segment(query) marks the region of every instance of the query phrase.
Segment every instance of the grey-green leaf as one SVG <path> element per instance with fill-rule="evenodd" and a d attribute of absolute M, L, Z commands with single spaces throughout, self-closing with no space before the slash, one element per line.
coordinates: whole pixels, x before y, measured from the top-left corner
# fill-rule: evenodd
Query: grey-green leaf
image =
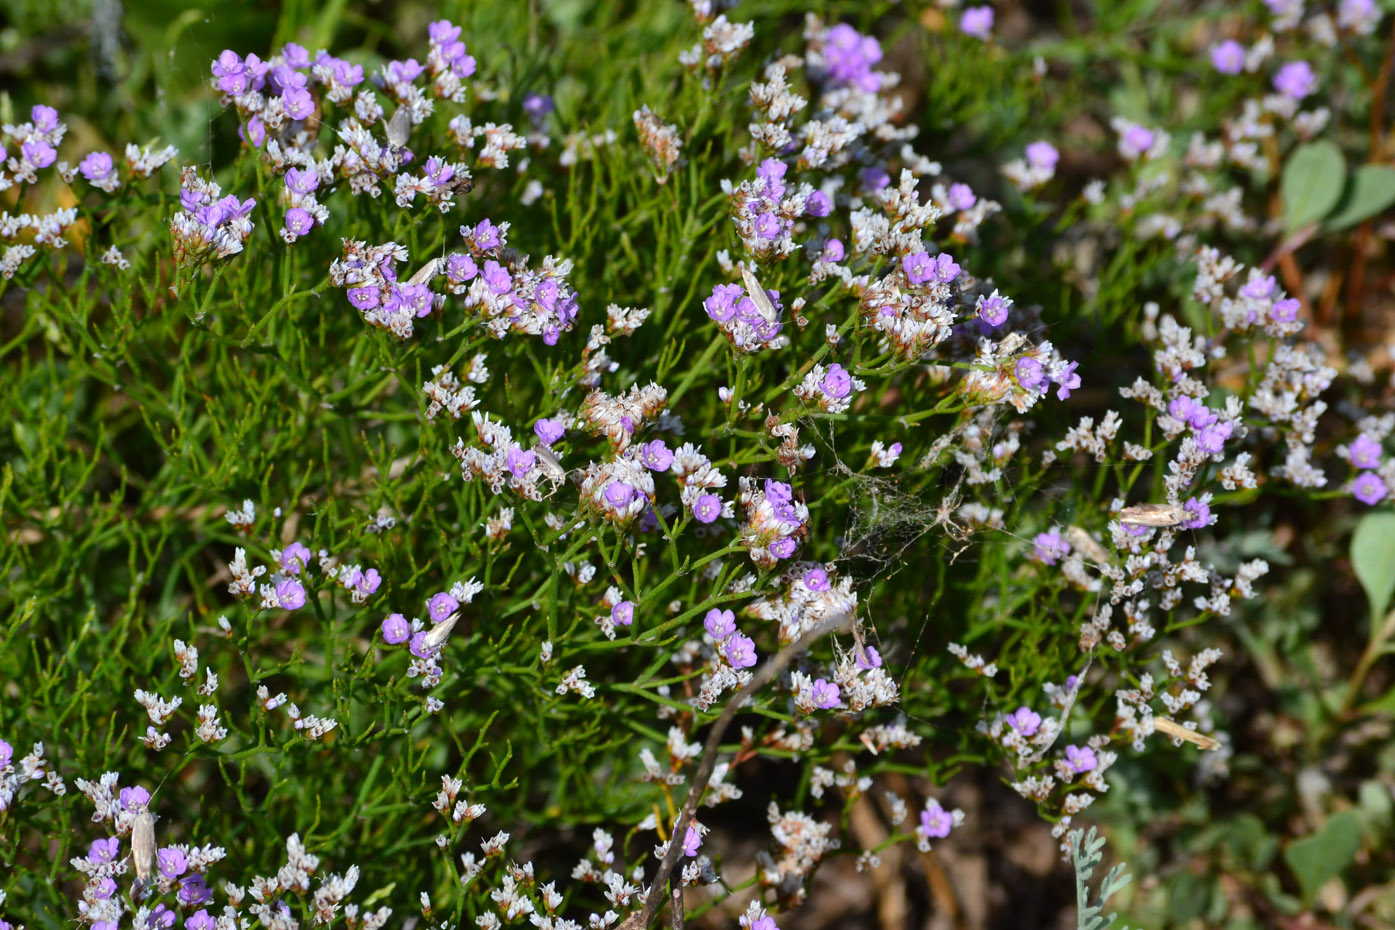
<path fill-rule="evenodd" d="M 1338 204 L 1346 184 L 1346 167 L 1340 149 L 1327 139 L 1301 145 L 1293 151 L 1283 169 L 1280 186 L 1286 228 L 1292 231 L 1323 218 Z"/>
<path fill-rule="evenodd" d="M 1347 228 L 1379 214 L 1395 204 L 1395 166 L 1366 164 L 1359 167 L 1354 171 L 1340 200 L 1335 209 L 1323 223 L 1327 229 L 1336 230 Z"/>
<path fill-rule="evenodd" d="M 1367 513 L 1359 522 L 1351 540 L 1351 560 L 1354 571 L 1368 598 L 1373 628 L 1384 618 L 1395 590 L 1395 513 L 1383 512 Z"/>
<path fill-rule="evenodd" d="M 1326 881 L 1336 875 L 1352 861 L 1361 845 L 1361 828 L 1358 818 L 1348 810 L 1333 816 L 1319 832 L 1290 843 L 1284 852 L 1284 858 L 1298 879 L 1304 902 L 1310 904 L 1317 892 Z"/>

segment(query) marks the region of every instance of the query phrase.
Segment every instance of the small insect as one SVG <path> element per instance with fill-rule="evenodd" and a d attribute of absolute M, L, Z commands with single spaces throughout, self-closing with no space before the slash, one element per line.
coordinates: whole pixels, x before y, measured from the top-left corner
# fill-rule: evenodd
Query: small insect
<path fill-rule="evenodd" d="M 419 285 L 427 283 L 435 277 L 442 261 L 439 257 L 433 258 L 423 265 L 418 271 L 413 274 L 407 282 L 408 285 Z"/>
<path fill-rule="evenodd" d="M 136 889 L 144 889 L 149 883 L 152 876 L 156 850 L 154 831 L 154 816 L 147 808 L 137 813 L 132 828 L 131 838 L 132 854 L 137 878 Z"/>
<path fill-rule="evenodd" d="M 779 315 L 770 298 L 753 273 L 742 265 L 741 272 L 748 295 L 758 311 L 767 322 L 776 325 L 779 321 Z"/>
<path fill-rule="evenodd" d="M 1119 512 L 1118 518 L 1121 523 L 1149 527 L 1172 527 L 1186 521 L 1190 516 L 1185 507 L 1179 504 L 1139 504 L 1124 508 Z"/>
<path fill-rule="evenodd" d="M 1071 525 L 1066 528 L 1065 537 L 1067 542 L 1088 561 L 1097 564 L 1106 565 L 1111 562 L 1108 554 L 1098 541 L 1086 531 L 1078 526 Z"/>
<path fill-rule="evenodd" d="M 388 143 L 394 151 L 406 146 L 412 126 L 410 108 L 406 106 L 399 106 L 387 124 L 386 131 Z"/>
<path fill-rule="evenodd" d="M 424 652 L 432 652 L 441 646 L 449 635 L 459 618 L 459 612 L 454 612 L 428 632 L 423 642 Z"/>
<path fill-rule="evenodd" d="M 537 462 L 548 478 L 555 486 L 564 483 L 569 477 L 575 484 L 579 480 L 577 476 L 579 469 L 569 473 L 563 466 L 551 448 L 539 442 L 533 446 L 533 450 L 537 457 Z"/>
<path fill-rule="evenodd" d="M 1204 750 L 1215 750 L 1220 748 L 1221 744 L 1218 740 L 1187 728 L 1168 718 L 1162 717 L 1155 717 L 1153 721 L 1155 730 L 1169 736 L 1190 742 Z"/>

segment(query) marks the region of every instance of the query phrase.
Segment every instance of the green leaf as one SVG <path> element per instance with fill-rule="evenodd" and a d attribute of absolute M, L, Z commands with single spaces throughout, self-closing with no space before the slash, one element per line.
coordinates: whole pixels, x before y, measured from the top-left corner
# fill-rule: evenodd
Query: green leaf
<path fill-rule="evenodd" d="M 1293 151 L 1283 169 L 1280 186 L 1286 228 L 1292 231 L 1323 218 L 1338 204 L 1345 186 L 1346 176 L 1345 163 L 1341 152 L 1335 144 L 1326 140 L 1304 144 Z"/>
<path fill-rule="evenodd" d="M 1331 230 L 1339 230 L 1355 225 L 1384 211 L 1395 203 L 1395 167 L 1367 164 L 1359 167 L 1354 171 L 1336 208 L 1323 223 L 1324 227 Z"/>
<path fill-rule="evenodd" d="M 1371 512 L 1361 518 L 1352 537 L 1351 558 L 1354 571 L 1368 598 L 1373 628 L 1384 617 L 1395 589 L 1395 513 L 1383 512 Z"/>
<path fill-rule="evenodd" d="M 1298 879 L 1305 904 L 1311 903 L 1318 890 L 1326 881 L 1339 873 L 1355 856 L 1361 845 L 1361 827 L 1358 818 L 1347 810 L 1333 816 L 1319 833 L 1291 842 L 1284 852 L 1284 858 Z"/>

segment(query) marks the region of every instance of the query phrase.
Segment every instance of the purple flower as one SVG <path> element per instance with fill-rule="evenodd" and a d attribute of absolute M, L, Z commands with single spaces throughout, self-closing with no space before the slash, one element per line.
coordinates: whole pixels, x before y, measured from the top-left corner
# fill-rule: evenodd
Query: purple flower
<path fill-rule="evenodd" d="M 882 77 L 870 69 L 882 59 L 882 50 L 879 43 L 872 37 L 860 35 L 852 26 L 839 23 L 828 30 L 824 52 L 824 56 L 829 75 L 837 83 L 852 84 L 869 93 L 874 93 L 880 88 Z"/>
<path fill-rule="evenodd" d="M 216 926 L 216 921 L 208 913 L 206 909 L 200 909 L 186 919 L 184 923 L 185 930 L 215 930 Z"/>
<path fill-rule="evenodd" d="M 429 617 L 435 623 L 440 623 L 458 610 L 459 606 L 459 601 L 447 592 L 439 592 L 431 597 L 427 603 Z"/>
<path fill-rule="evenodd" d="M 282 57 L 291 68 L 309 68 L 311 64 L 307 50 L 302 46 L 293 42 L 289 42 L 282 48 Z"/>
<path fill-rule="evenodd" d="M 1088 747 L 1081 747 L 1074 745 L 1068 745 L 1065 751 L 1066 761 L 1072 771 L 1077 774 L 1082 774 L 1094 770 L 1097 766 L 1097 759 L 1093 750 Z"/>
<path fill-rule="evenodd" d="M 245 127 L 239 127 L 238 131 L 239 137 L 255 148 L 260 148 L 265 140 L 265 124 L 260 116 L 251 116 Z"/>
<path fill-rule="evenodd" d="M 878 650 L 872 646 L 865 646 L 863 649 L 859 649 L 856 654 L 856 661 L 858 668 L 864 671 L 868 671 L 882 666 L 883 661 Z"/>
<path fill-rule="evenodd" d="M 842 261 L 845 256 L 845 247 L 841 240 L 835 238 L 831 238 L 825 241 L 821 261 L 834 263 Z"/>
<path fill-rule="evenodd" d="M 157 904 L 150 916 L 150 927 L 160 930 L 170 930 L 176 922 L 177 914 L 163 904 Z M 115 930 L 115 924 L 112 929 Z"/>
<path fill-rule="evenodd" d="M 476 247 L 482 250 L 497 248 L 500 244 L 500 232 L 498 227 L 487 218 L 482 220 L 473 229 L 469 236 Z"/>
<path fill-rule="evenodd" d="M 1287 323 L 1296 321 L 1298 312 L 1301 306 L 1300 301 L 1294 298 L 1288 298 L 1275 302 L 1271 309 L 1271 319 L 1278 323 Z"/>
<path fill-rule="evenodd" d="M 187 860 L 184 854 L 180 849 L 173 847 L 164 847 L 157 852 L 156 862 L 158 870 L 168 879 L 176 879 L 184 875 L 188 868 Z"/>
<path fill-rule="evenodd" d="M 308 91 L 299 87 L 288 87 L 282 93 L 281 98 L 285 112 L 291 119 L 300 120 L 309 117 L 314 111 L 314 99 Z"/>
<path fill-rule="evenodd" d="M 1241 296 L 1256 300 L 1266 300 L 1274 293 L 1276 282 L 1273 276 L 1258 276 L 1248 281 L 1241 290 Z"/>
<path fill-rule="evenodd" d="M 1054 171 L 1059 159 L 1059 151 L 1052 145 L 1042 139 L 1025 146 L 1025 156 L 1029 166 L 1035 169 L 1049 172 Z"/>
<path fill-rule="evenodd" d="M 636 493 L 635 488 L 627 482 L 619 481 L 612 481 L 606 488 L 604 492 L 604 498 L 609 505 L 616 510 L 620 510 L 628 506 L 635 497 Z"/>
<path fill-rule="evenodd" d="M 700 494 L 693 505 L 692 510 L 694 516 L 700 523 L 709 524 L 715 521 L 721 514 L 723 506 L 721 498 L 714 494 Z"/>
<path fill-rule="evenodd" d="M 1034 358 L 1021 358 L 1016 363 L 1015 370 L 1018 382 L 1026 390 L 1039 390 L 1046 379 L 1042 364 Z"/>
<path fill-rule="evenodd" d="M 552 418 L 542 418 L 534 426 L 534 432 L 543 445 L 550 446 L 563 438 L 565 431 L 560 419 Z"/>
<path fill-rule="evenodd" d="M 778 559 L 786 559 L 792 556 L 796 549 L 796 541 L 791 537 L 783 537 L 771 542 L 768 548 L 771 554 Z"/>
<path fill-rule="evenodd" d="M 727 639 L 723 645 L 724 654 L 730 664 L 735 668 L 749 668 L 754 666 L 757 660 L 755 645 L 752 639 L 740 633 L 734 633 Z"/>
<path fill-rule="evenodd" d="M 94 900 L 108 900 L 115 894 L 118 888 L 114 880 L 109 877 L 104 877 L 93 883 L 87 886 Z M 1 930 L 7 930 L 8 925 L 0 929 Z"/>
<path fill-rule="evenodd" d="M 771 916 L 766 915 L 755 919 L 750 926 L 750 930 L 780 930 Z"/>
<path fill-rule="evenodd" d="M 377 288 L 369 287 L 350 289 L 347 293 L 348 299 L 353 306 L 361 311 L 366 311 L 376 308 L 380 301 L 380 296 Z"/>
<path fill-rule="evenodd" d="M 1184 507 L 1190 517 L 1183 522 L 1182 526 L 1189 529 L 1198 529 L 1208 526 L 1211 521 L 1211 511 L 1207 503 L 1197 498 L 1190 498 L 1185 502 Z"/>
<path fill-rule="evenodd" d="M 411 635 L 411 629 L 405 617 L 399 613 L 392 613 L 381 623 L 381 630 L 384 641 L 391 645 L 397 645 L 408 640 Z"/>
<path fill-rule="evenodd" d="M 704 628 L 713 639 L 719 642 L 723 641 L 733 634 L 736 630 L 734 613 L 730 610 L 725 610 L 714 608 L 708 611 L 704 620 Z"/>
<path fill-rule="evenodd" d="M 1154 144 L 1156 137 L 1154 132 L 1142 126 L 1130 125 L 1125 131 L 1121 140 L 1125 157 L 1137 157 L 1148 152 Z"/>
<path fill-rule="evenodd" d="M 419 658 L 425 659 L 434 654 L 434 650 L 428 650 L 426 644 L 427 632 L 423 630 L 412 635 L 408 645 L 410 653 Z"/>
<path fill-rule="evenodd" d="M 506 456 L 506 463 L 509 470 L 515 477 L 521 479 L 535 466 L 537 455 L 532 451 L 523 449 L 515 443 L 510 449 Z"/>
<path fill-rule="evenodd" d="M 1038 731 L 1042 718 L 1028 707 L 1022 706 L 1007 717 L 1007 723 L 1015 730 L 1025 736 L 1030 737 Z"/>
<path fill-rule="evenodd" d="M 54 162 L 57 154 L 55 149 L 47 142 L 41 139 L 33 139 L 21 145 L 21 153 L 24 159 L 35 168 L 45 168 Z"/>
<path fill-rule="evenodd" d="M 178 901 L 186 907 L 192 907 L 204 904 L 211 900 L 212 894 L 201 874 L 197 873 L 191 873 L 180 880 L 177 892 Z"/>
<path fill-rule="evenodd" d="M 948 201 L 951 207 L 958 211 L 967 211 L 975 205 L 977 198 L 973 191 L 968 185 L 961 183 L 955 183 L 950 186 L 948 192 Z"/>
<path fill-rule="evenodd" d="M 1222 74 L 1233 75 L 1239 74 L 1244 67 L 1245 49 L 1239 42 L 1232 39 L 1224 42 L 1212 48 L 1211 53 L 1211 61 L 1214 68 Z"/>
<path fill-rule="evenodd" d="M 148 805 L 150 798 L 149 792 L 141 786 L 131 786 L 133 787 L 122 788 L 119 793 L 119 800 L 122 808 L 129 811 L 137 810 Z"/>
<path fill-rule="evenodd" d="M 1065 369 L 1052 379 L 1058 383 L 1057 396 L 1059 400 L 1065 400 L 1069 398 L 1071 391 L 1079 388 L 1081 384 L 1080 376 L 1076 372 L 1079 362 L 1070 362 Z"/>
<path fill-rule="evenodd" d="M 278 562 L 282 570 L 291 575 L 299 575 L 303 569 L 309 565 L 312 555 L 308 548 L 298 541 L 294 541 L 280 552 Z"/>
<path fill-rule="evenodd" d="M 1294 101 L 1300 101 L 1309 95 L 1316 89 L 1317 79 L 1310 65 L 1305 61 L 1297 61 L 1284 64 L 1276 74 L 1273 80 L 1273 85 L 1276 91 Z"/>
<path fill-rule="evenodd" d="M 390 81 L 395 84 L 410 84 L 424 72 L 424 68 L 414 59 L 408 59 L 404 61 L 390 61 L 387 66 Z"/>
<path fill-rule="evenodd" d="M 463 253 L 456 253 L 449 256 L 446 263 L 446 272 L 449 279 L 453 282 L 462 282 L 472 280 L 478 275 L 478 267 L 471 256 Z"/>
<path fill-rule="evenodd" d="M 835 708 L 841 704 L 840 689 L 836 683 L 831 683 L 822 678 L 817 678 L 813 683 L 811 698 L 816 708 L 824 710 Z"/>
<path fill-rule="evenodd" d="M 938 800 L 930 799 L 920 816 L 921 828 L 927 837 L 938 838 L 947 837 L 953 827 L 953 818 L 951 814 L 943 809 Z"/>
<path fill-rule="evenodd" d="M 317 172 L 314 168 L 300 169 L 293 167 L 286 172 L 285 181 L 286 186 L 291 192 L 302 195 L 307 195 L 315 191 L 318 187 L 320 179 Z"/>
<path fill-rule="evenodd" d="M 1006 322 L 1010 309 L 1010 303 L 995 292 L 991 297 L 979 297 L 977 308 L 980 318 L 992 327 L 997 327 Z"/>
<path fill-rule="evenodd" d="M 685 856 L 690 857 L 696 856 L 702 843 L 700 833 L 694 826 L 688 826 L 684 837 L 682 849 Z"/>
<path fill-rule="evenodd" d="M 1380 465 L 1382 452 L 1381 444 L 1367 434 L 1362 433 L 1350 445 L 1348 451 L 1351 465 L 1358 469 L 1374 469 Z"/>
<path fill-rule="evenodd" d="M 13 747 L 9 743 L 0 738 L 0 771 L 9 766 L 13 757 Z"/>
<path fill-rule="evenodd" d="M 860 182 L 865 190 L 872 192 L 880 191 L 890 184 L 890 175 L 882 167 L 874 166 L 864 169 L 860 174 Z"/>
<path fill-rule="evenodd" d="M 779 237 L 781 230 L 779 219 L 772 213 L 766 212 L 757 216 L 755 224 L 756 233 L 764 239 L 771 240 Z"/>
<path fill-rule="evenodd" d="M 299 237 L 308 233 L 314 227 L 314 217 L 301 207 L 291 207 L 287 212 L 284 221 L 285 228 L 292 236 Z"/>
<path fill-rule="evenodd" d="M 611 613 L 612 622 L 618 626 L 629 626 L 633 624 L 634 608 L 633 602 L 626 600 L 622 600 L 613 607 Z"/>
<path fill-rule="evenodd" d="M 820 592 L 827 591 L 831 587 L 825 570 L 821 568 L 815 568 L 806 572 L 802 580 L 806 588 L 813 592 Z"/>
<path fill-rule="evenodd" d="M 509 293 L 512 288 L 512 280 L 509 272 L 494 260 L 486 260 L 483 278 L 486 285 L 497 295 Z"/>
<path fill-rule="evenodd" d="M 989 5 L 966 8 L 961 17 L 959 25 L 960 31 L 969 36 L 982 40 L 989 40 L 994 22 L 994 11 Z"/>
<path fill-rule="evenodd" d="M 1356 499 L 1369 506 L 1373 506 L 1383 500 L 1387 494 L 1387 488 L 1379 476 L 1371 471 L 1363 471 L 1354 482 L 1352 488 L 1353 495 Z"/>
<path fill-rule="evenodd" d="M 925 250 L 902 257 L 902 264 L 908 280 L 913 284 L 921 284 L 930 280 L 934 275 L 936 270 L 935 263 Z"/>
<path fill-rule="evenodd" d="M 55 108 L 40 103 L 31 107 L 31 119 L 35 126 L 40 132 L 47 133 L 54 131 L 58 124 L 58 115 Z"/>
<path fill-rule="evenodd" d="M 79 165 L 79 170 L 86 180 L 94 184 L 101 184 L 113 178 L 115 174 L 115 166 L 112 158 L 107 152 L 95 151 L 86 156 Z"/>
<path fill-rule="evenodd" d="M 652 471 L 665 472 L 669 469 L 674 460 L 674 456 L 662 440 L 654 440 L 642 446 L 640 458 L 643 464 Z"/>
<path fill-rule="evenodd" d="M 956 279 L 960 272 L 960 267 L 947 253 L 939 253 L 935 259 L 935 279 L 941 283 L 949 283 Z"/>
<path fill-rule="evenodd" d="M 295 610 L 303 607 L 306 601 L 306 592 L 300 581 L 294 578 L 284 578 L 275 584 L 275 595 L 280 606 L 287 610 Z"/>
<path fill-rule="evenodd" d="M 536 123 L 555 109 L 555 103 L 549 95 L 530 92 L 523 97 L 522 107 L 532 120 Z"/>
<path fill-rule="evenodd" d="M 828 396 L 835 399 L 841 399 L 847 397 L 852 388 L 851 377 L 839 363 L 832 363 L 818 387 Z"/>
<path fill-rule="evenodd" d="M 1036 559 L 1047 565 L 1055 565 L 1059 559 L 1064 559 L 1071 551 L 1072 547 L 1060 534 L 1054 531 L 1038 533 L 1034 541 L 1034 555 Z"/>
<path fill-rule="evenodd" d="M 424 167 L 425 176 L 435 187 L 441 187 L 447 184 L 454 176 L 455 172 L 453 167 L 442 159 L 436 156 L 428 158 Z"/>
<path fill-rule="evenodd" d="M 1215 455 L 1221 452 L 1225 441 L 1229 438 L 1233 430 L 1233 425 L 1229 422 L 1217 422 L 1202 429 L 1197 433 L 1195 439 L 1198 447 L 1209 454 Z"/>
<path fill-rule="evenodd" d="M 87 860 L 92 863 L 106 863 L 116 861 L 119 855 L 120 843 L 116 837 L 98 838 L 90 845 Z"/>
<path fill-rule="evenodd" d="M 377 591 L 381 583 L 381 577 L 378 571 L 372 567 L 365 571 L 356 571 L 349 580 L 347 587 L 354 589 L 365 595 L 371 595 Z"/>
<path fill-rule="evenodd" d="M 743 299 L 743 289 L 738 285 L 719 284 L 714 286 L 712 295 L 704 300 L 704 309 L 710 318 L 720 323 L 728 322 L 735 315 L 738 301 Z"/>
<path fill-rule="evenodd" d="M 763 189 L 766 198 L 772 200 L 779 200 L 784 196 L 786 189 L 783 179 L 789 166 L 777 159 L 767 158 L 758 166 L 756 174 L 759 179 L 764 182 Z"/>
<path fill-rule="evenodd" d="M 832 204 L 828 196 L 821 191 L 815 191 L 806 199 L 805 214 L 814 217 L 826 217 L 832 212 Z"/>

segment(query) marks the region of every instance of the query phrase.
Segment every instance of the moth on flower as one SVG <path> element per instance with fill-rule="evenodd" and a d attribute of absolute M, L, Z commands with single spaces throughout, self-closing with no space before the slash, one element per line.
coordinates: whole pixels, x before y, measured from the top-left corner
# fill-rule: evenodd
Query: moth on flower
<path fill-rule="evenodd" d="M 428 632 L 423 642 L 425 652 L 433 652 L 441 646 L 449 635 L 458 620 L 460 615 L 458 611 L 452 613 Z"/>
<path fill-rule="evenodd" d="M 141 893 L 149 884 L 152 876 L 156 850 L 154 831 L 154 816 L 147 808 L 140 811 L 135 817 L 131 834 L 132 856 L 137 878 L 134 893 Z"/>
<path fill-rule="evenodd" d="M 1119 521 L 1125 524 L 1150 527 L 1173 527 L 1189 519 L 1189 515 L 1185 507 L 1179 504 L 1139 504 L 1122 509 L 1118 515 Z"/>
<path fill-rule="evenodd" d="M 1220 748 L 1221 744 L 1218 740 L 1182 726 L 1172 719 L 1163 717 L 1155 717 L 1153 721 L 1155 730 L 1166 735 L 1192 743 L 1203 750 L 1216 750 Z"/>
<path fill-rule="evenodd" d="M 1111 561 L 1108 554 L 1101 544 L 1083 528 L 1073 525 L 1066 527 L 1065 536 L 1066 540 L 1083 556 L 1090 562 L 1101 565 L 1108 565 Z"/>
<path fill-rule="evenodd" d="M 747 293 L 756 308 L 767 322 L 774 324 L 779 323 L 779 315 L 765 290 L 752 272 L 743 265 L 740 269 Z"/>

